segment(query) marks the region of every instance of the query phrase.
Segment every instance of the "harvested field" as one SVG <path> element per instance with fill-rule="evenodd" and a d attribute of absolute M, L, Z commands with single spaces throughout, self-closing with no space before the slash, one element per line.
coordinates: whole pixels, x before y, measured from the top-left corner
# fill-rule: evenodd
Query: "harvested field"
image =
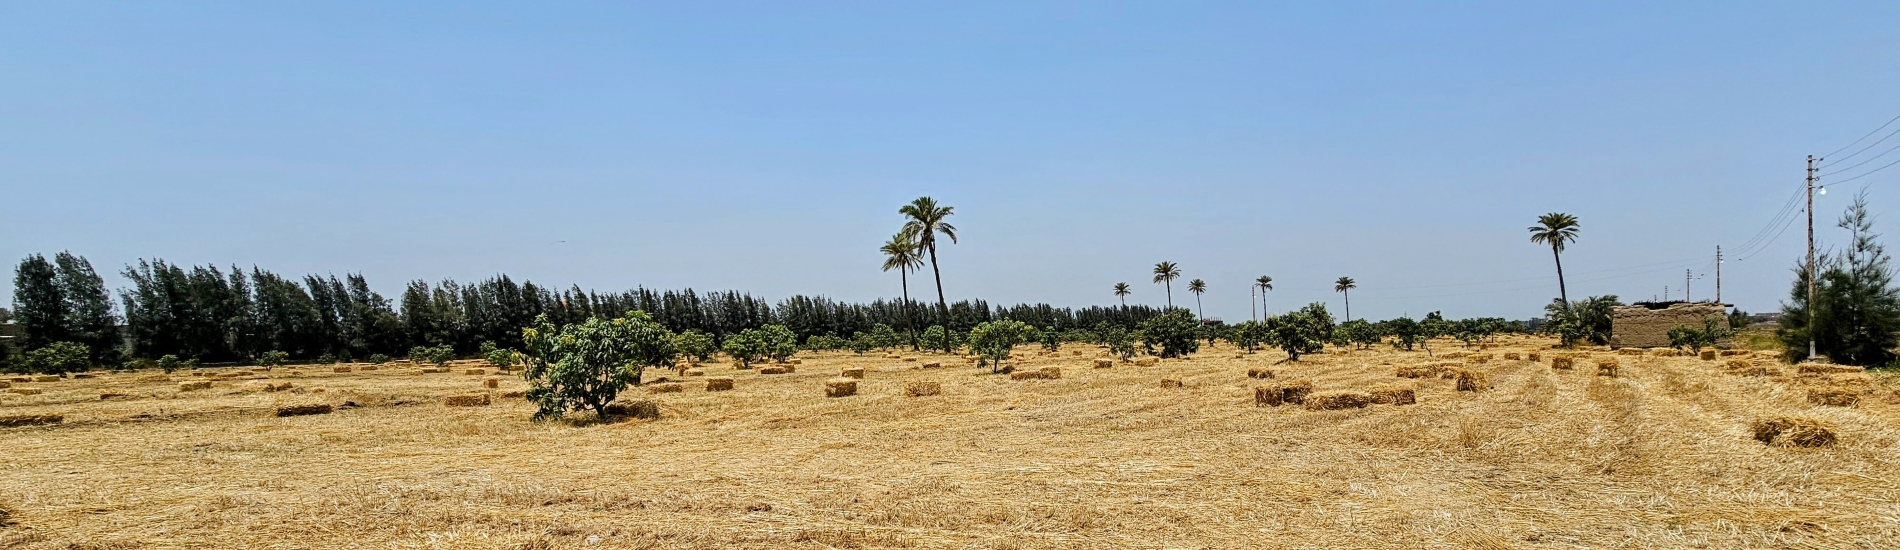
<path fill-rule="evenodd" d="M 20 548 L 135 547 L 484 548 L 937 548 L 1260 547 L 1451 548 L 1883 548 L 1899 538 L 1900 439 L 1890 377 L 1835 373 L 1827 384 L 1802 385 L 1789 377 L 1743 377 L 1695 357 L 1624 357 L 1622 377 L 1583 376 L 1510 360 L 1462 367 L 1486 375 L 1491 391 L 1457 392 L 1455 379 L 1394 379 L 1395 366 L 1436 360 L 1390 349 L 1312 355 L 1272 366 L 1279 378 L 1255 381 L 1245 374 L 1282 358 L 1258 353 L 1237 360 L 1225 345 L 1152 368 L 1091 369 L 1093 358 L 1064 354 L 1020 360 L 1018 373 L 1058 366 L 1064 377 L 1017 384 L 947 356 L 925 356 L 958 368 L 883 370 L 856 383 L 856 397 L 826 399 L 822 381 L 866 358 L 848 353 L 807 354 L 802 372 L 758 378 L 724 365 L 706 365 L 708 380 L 749 376 L 731 391 L 638 394 L 651 417 L 529 422 L 534 405 L 511 397 L 485 407 L 443 408 L 444 397 L 471 392 L 473 379 L 411 375 L 413 369 L 307 373 L 283 393 L 243 389 L 261 382 L 221 382 L 210 391 L 177 392 L 177 383 L 116 375 L 46 384 L 41 396 L 0 395 L 0 415 L 64 415 L 62 423 L 0 428 L 0 493 L 14 526 L 0 530 L 0 545 Z M 1336 392 L 1363 392 L 1375 404 L 1390 384 L 1412 386 L 1414 405 L 1327 410 L 1254 406 L 1255 385 L 1308 381 L 1297 405 Z M 1809 404 L 1806 389 L 1840 385 L 1851 375 L 1862 397 L 1854 408 Z M 278 419 L 277 406 L 332 404 L 331 414 Z M 1500 352 L 1549 348 L 1550 341 L 1526 339 L 1498 345 Z M 1757 419 L 1799 419 L 1773 424 L 1767 445 L 1756 439 Z M 525 382 L 501 378 L 497 397 L 519 392 Z M 1185 388 L 1162 390 L 1162 377 L 1183 380 Z M 97 400 L 108 389 L 134 399 Z"/>

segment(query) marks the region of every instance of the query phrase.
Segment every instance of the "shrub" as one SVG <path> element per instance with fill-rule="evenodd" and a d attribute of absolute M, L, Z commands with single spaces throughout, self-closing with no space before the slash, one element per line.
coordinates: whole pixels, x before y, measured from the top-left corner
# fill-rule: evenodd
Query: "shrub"
<path fill-rule="evenodd" d="M 862 331 L 857 331 L 847 343 L 847 347 L 855 353 L 862 354 L 876 347 L 870 336 Z M 941 327 L 932 327 L 936 329 Z"/>
<path fill-rule="evenodd" d="M 817 351 L 830 351 L 843 349 L 847 347 L 847 342 L 842 338 L 832 333 L 828 333 L 823 335 L 814 335 L 807 338 L 805 349 Z"/>
<path fill-rule="evenodd" d="M 558 418 L 570 411 L 591 409 L 601 416 L 606 416 L 606 407 L 627 387 L 638 382 L 645 368 L 671 365 L 677 356 L 674 335 L 642 311 L 634 311 L 621 318 L 608 320 L 592 318 L 582 323 L 556 328 L 544 315 L 537 318 L 535 325 L 523 330 L 528 366 L 523 374 L 530 386 L 524 397 L 538 406 L 534 420 Z"/>
<path fill-rule="evenodd" d="M 1359 349 L 1368 349 L 1379 342 L 1382 338 L 1380 331 L 1375 325 L 1362 319 L 1357 319 L 1339 325 L 1335 330 L 1336 336 Z"/>
<path fill-rule="evenodd" d="M 785 362 L 795 355 L 798 350 L 796 334 L 783 325 L 769 324 L 758 329 L 764 345 L 763 352 L 765 356 L 777 362 Z"/>
<path fill-rule="evenodd" d="M 766 345 L 763 334 L 757 329 L 746 329 L 727 337 L 722 349 L 735 362 L 737 367 L 743 369 L 750 368 L 751 363 L 758 361 L 766 355 Z"/>
<path fill-rule="evenodd" d="M 1123 327 L 1115 326 L 1096 330 L 1106 346 L 1107 345 L 1111 353 L 1125 361 L 1131 359 L 1137 352 L 1137 339 L 1135 334 Z"/>
<path fill-rule="evenodd" d="M 1264 325 L 1255 321 L 1246 321 L 1236 325 L 1225 334 L 1229 342 L 1248 352 L 1253 352 L 1265 341 L 1267 334 Z"/>
<path fill-rule="evenodd" d="M 1022 322 L 1010 320 L 983 322 L 973 328 L 968 339 L 969 345 L 979 359 L 978 367 L 991 366 L 993 374 L 999 370 L 1002 362 L 1008 358 L 1014 346 L 1028 341 L 1033 328 Z"/>
<path fill-rule="evenodd" d="M 1178 309 L 1155 317 L 1143 322 L 1139 329 L 1143 346 L 1150 354 L 1157 354 L 1163 358 L 1182 357 L 1197 351 L 1200 345 L 1198 328 L 1199 324 L 1188 310 Z"/>
<path fill-rule="evenodd" d="M 1052 327 L 1048 327 L 1039 331 L 1038 337 L 1043 348 L 1048 351 L 1053 352 L 1059 351 L 1062 341 L 1062 335 Z"/>
<path fill-rule="evenodd" d="M 391 359 L 388 355 L 377 353 L 369 356 L 368 361 L 371 363 L 380 364 L 389 362 Z"/>
<path fill-rule="evenodd" d="M 188 368 L 188 363 L 181 360 L 178 356 L 168 354 L 158 358 L 155 362 L 155 366 L 168 374 L 172 373 L 181 368 Z"/>
<path fill-rule="evenodd" d="M 1704 319 L 1704 328 L 1698 329 L 1682 325 L 1671 328 L 1668 332 L 1671 347 L 1679 350 L 1687 347 L 1692 353 L 1700 353 L 1702 347 L 1713 347 L 1719 339 L 1729 336 L 1730 331 L 1722 327 L 1718 327 L 1715 318 Z"/>
<path fill-rule="evenodd" d="M 901 343 L 900 338 L 890 326 L 880 323 L 874 326 L 870 336 L 870 341 L 875 348 L 888 349 L 897 346 Z"/>
<path fill-rule="evenodd" d="M 505 369 L 514 366 L 519 360 L 518 355 L 515 351 L 508 349 L 492 349 L 485 353 L 484 358 L 488 363 L 496 367 Z"/>
<path fill-rule="evenodd" d="M 262 366 L 268 369 L 283 365 L 288 358 L 288 353 L 277 350 L 271 350 L 262 354 L 256 361 L 258 366 Z"/>
<path fill-rule="evenodd" d="M 928 349 L 939 349 L 948 352 L 962 346 L 962 342 L 957 338 L 958 334 L 948 331 L 942 325 L 932 325 L 925 330 L 921 338 L 922 346 Z"/>
<path fill-rule="evenodd" d="M 409 353 L 409 358 L 419 364 L 425 363 L 441 365 L 446 363 L 454 358 L 454 352 L 452 347 L 444 345 L 435 347 L 423 346 L 414 346 Z"/>
<path fill-rule="evenodd" d="M 695 363 L 708 361 L 719 351 L 717 341 L 709 334 L 696 330 L 688 330 L 676 335 L 675 342 L 681 354 L 685 356 L 691 361 Z"/>
<path fill-rule="evenodd" d="M 320 364 L 334 364 L 339 362 L 336 356 L 326 353 L 319 356 L 316 361 Z"/>
<path fill-rule="evenodd" d="M 1313 303 L 1296 311 L 1269 318 L 1266 323 L 1271 343 L 1286 352 L 1289 360 L 1297 361 L 1300 355 L 1320 351 L 1328 337 L 1333 333 L 1335 328 L 1330 315 L 1322 303 Z"/>
<path fill-rule="evenodd" d="M 85 345 L 72 342 L 55 342 L 45 347 L 27 352 L 24 356 L 24 366 L 28 373 L 62 375 L 68 373 L 85 371 L 90 365 L 90 352 Z"/>

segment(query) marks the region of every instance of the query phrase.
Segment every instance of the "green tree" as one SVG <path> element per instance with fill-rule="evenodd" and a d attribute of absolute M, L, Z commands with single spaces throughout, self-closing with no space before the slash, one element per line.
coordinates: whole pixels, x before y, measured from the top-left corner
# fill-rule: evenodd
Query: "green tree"
<path fill-rule="evenodd" d="M 1197 351 L 1200 345 L 1198 329 L 1199 323 L 1195 322 L 1191 314 L 1184 310 L 1172 310 L 1166 313 L 1151 318 L 1141 324 L 1139 331 L 1143 346 L 1148 352 L 1166 358 L 1184 357 Z"/>
<path fill-rule="evenodd" d="M 1270 342 L 1287 353 L 1289 361 L 1297 361 L 1301 355 L 1322 351 L 1325 343 L 1333 334 L 1335 327 L 1332 318 L 1321 303 L 1314 303 L 1293 312 L 1268 318 L 1266 324 L 1270 337 Z"/>
<path fill-rule="evenodd" d="M 1118 326 L 1110 326 L 1096 330 L 1104 344 L 1108 346 L 1111 353 L 1124 361 L 1130 360 L 1138 351 L 1138 340 L 1137 335 L 1125 328 Z"/>
<path fill-rule="evenodd" d="M 1728 337 L 1731 333 L 1725 326 L 1718 326 L 1718 318 L 1706 318 L 1702 328 L 1698 328 L 1682 325 L 1671 328 L 1667 334 L 1672 348 L 1680 349 L 1687 348 L 1693 353 L 1699 353 L 1703 347 L 1713 347 L 1720 339 Z M 1721 323 L 1726 324 L 1724 319 Z"/>
<path fill-rule="evenodd" d="M 1266 300 L 1267 293 L 1273 289 L 1273 278 L 1269 276 L 1263 275 L 1254 280 L 1254 286 L 1260 289 L 1260 308 L 1262 316 L 1269 315 Z"/>
<path fill-rule="evenodd" d="M 69 373 L 86 371 L 90 365 L 90 353 L 83 344 L 72 342 L 55 342 L 46 346 L 26 352 L 23 361 L 26 370 L 31 373 L 57 375 L 63 376 Z"/>
<path fill-rule="evenodd" d="M 643 311 L 633 311 L 622 317 L 609 320 L 597 318 L 557 328 L 544 315 L 523 332 L 528 365 L 523 374 L 530 386 L 525 398 L 538 405 L 534 420 L 558 418 L 571 411 L 591 409 L 599 416 L 605 416 L 607 407 L 627 386 L 639 384 L 645 368 L 671 366 L 677 355 L 673 334 Z"/>
<path fill-rule="evenodd" d="M 676 338 L 676 346 L 682 354 L 688 357 L 691 362 L 698 363 L 708 361 L 718 352 L 717 342 L 711 335 L 697 330 L 689 329 L 678 334 Z"/>
<path fill-rule="evenodd" d="M 1344 295 L 1345 307 L 1345 317 L 1347 321 L 1351 321 L 1350 312 L 1350 299 L 1349 290 L 1356 288 L 1356 281 L 1349 277 L 1340 277 L 1335 282 L 1335 291 L 1340 292 Z"/>
<path fill-rule="evenodd" d="M 950 310 L 943 292 L 937 252 L 937 235 L 948 237 L 954 245 L 957 241 L 956 228 L 945 221 L 953 212 L 953 207 L 940 205 L 930 197 L 926 196 L 917 198 L 911 203 L 900 208 L 899 212 L 908 219 L 902 231 L 915 237 L 920 248 L 926 252 L 929 258 L 939 296 L 940 324 L 949 325 Z"/>
<path fill-rule="evenodd" d="M 1393 344 L 1395 348 L 1402 348 L 1406 351 L 1413 351 L 1415 346 L 1425 340 L 1423 328 L 1419 322 L 1408 317 L 1398 317 L 1381 323 L 1381 332 L 1394 338 Z"/>
<path fill-rule="evenodd" d="M 1249 353 L 1253 353 L 1268 337 L 1266 326 L 1259 322 L 1250 320 L 1236 325 L 1227 334 L 1229 341 L 1238 347 Z"/>
<path fill-rule="evenodd" d="M 752 363 L 758 361 L 767 355 L 767 346 L 764 333 L 757 329 L 745 329 L 736 334 L 728 335 L 721 349 L 734 361 L 736 368 L 743 369 L 749 369 Z"/>
<path fill-rule="evenodd" d="M 889 349 L 900 345 L 900 339 L 892 328 L 884 324 L 880 323 L 873 326 L 873 330 L 870 334 L 871 340 L 875 347 L 882 349 Z"/>
<path fill-rule="evenodd" d="M 1188 290 L 1195 295 L 1197 304 L 1197 317 L 1203 320 L 1205 319 L 1204 310 L 1202 306 L 1201 297 L 1207 290 L 1206 283 L 1202 280 L 1197 278 L 1190 281 L 1187 287 Z"/>
<path fill-rule="evenodd" d="M 1038 338 L 1042 346 L 1046 351 L 1053 352 L 1059 351 L 1061 345 L 1063 340 L 1062 334 L 1053 327 L 1046 327 L 1038 332 Z"/>
<path fill-rule="evenodd" d="M 1125 282 L 1115 283 L 1113 290 L 1114 294 L 1121 300 L 1122 307 L 1126 310 L 1126 298 L 1131 292 L 1131 287 Z"/>
<path fill-rule="evenodd" d="M 71 316 L 69 302 L 65 298 L 59 282 L 59 273 L 55 265 L 40 254 L 32 254 L 21 260 L 15 270 L 13 310 L 22 333 L 20 345 L 25 350 L 34 350 L 62 341 L 70 341 L 74 338 L 67 321 Z"/>
<path fill-rule="evenodd" d="M 509 369 L 519 363 L 519 354 L 511 349 L 492 349 L 483 354 L 485 361 L 491 365 L 501 369 Z"/>
<path fill-rule="evenodd" d="M 1007 360 L 1015 345 L 1029 341 L 1033 328 L 1022 322 L 1011 320 L 996 320 L 982 323 L 973 328 L 968 340 L 971 351 L 979 357 L 978 367 L 990 366 L 993 374 L 999 371 L 1003 362 Z"/>
<path fill-rule="evenodd" d="M 1889 258 L 1874 231 L 1864 192 L 1855 198 L 1836 225 L 1850 232 L 1850 246 L 1840 253 L 1824 255 L 1815 262 L 1821 274 L 1815 282 L 1815 303 L 1809 304 L 1807 297 L 1808 274 L 1804 265 L 1797 269 L 1797 280 L 1785 305 L 1777 336 L 1785 346 L 1784 357 L 1793 362 L 1808 360 L 1808 342 L 1813 341 L 1817 353 L 1835 362 L 1848 365 L 1883 366 L 1895 361 L 1896 334 L 1900 332 L 1900 294 L 1892 284 L 1893 274 Z"/>
<path fill-rule="evenodd" d="M 882 270 L 886 272 L 895 269 L 899 271 L 903 300 L 901 308 L 907 332 L 910 337 L 913 350 L 918 349 L 917 334 L 911 311 L 911 301 L 908 296 L 907 273 L 921 268 L 924 264 L 917 237 L 905 231 L 900 231 L 881 247 L 880 251 L 886 255 Z"/>
<path fill-rule="evenodd" d="M 776 362 L 786 362 L 798 352 L 797 335 L 785 326 L 774 324 L 769 324 L 758 329 L 763 346 L 762 350 L 765 356 Z"/>
<path fill-rule="evenodd" d="M 1551 247 L 1559 281 L 1560 291 L 1559 303 L 1566 306 L 1570 305 L 1565 288 L 1561 260 L 1561 253 L 1568 243 L 1577 241 L 1580 226 L 1576 217 L 1568 214 L 1552 212 L 1539 217 L 1536 225 L 1529 226 L 1530 241 L 1537 244 L 1547 244 Z"/>
<path fill-rule="evenodd" d="M 1586 341 L 1598 345 L 1607 344 L 1611 335 L 1614 308 L 1623 305 L 1616 295 L 1589 297 L 1567 305 L 1554 301 L 1545 307 L 1547 322 L 1540 329 L 1549 334 L 1556 335 L 1567 346 L 1573 346 L 1579 342 Z"/>
<path fill-rule="evenodd" d="M 1181 272 L 1178 266 L 1172 262 L 1165 261 L 1157 264 L 1153 270 L 1153 283 L 1159 284 L 1163 284 L 1167 294 L 1167 308 L 1172 310 L 1171 293 L 1171 282 L 1181 276 Z"/>
<path fill-rule="evenodd" d="M 956 334 L 948 331 L 941 325 L 932 325 L 925 330 L 923 336 L 923 342 L 928 345 L 933 349 L 954 350 L 960 345 L 956 340 Z"/>
<path fill-rule="evenodd" d="M 182 367 L 187 367 L 186 363 L 177 356 L 168 354 L 160 357 L 155 361 L 155 365 L 165 373 L 170 374 Z"/>
<path fill-rule="evenodd" d="M 1373 324 L 1362 319 L 1349 321 L 1341 324 L 1336 330 L 1345 341 L 1360 349 L 1368 349 L 1381 340 L 1380 330 Z"/>
<path fill-rule="evenodd" d="M 872 337 L 862 331 L 854 332 L 853 338 L 849 339 L 847 345 L 850 350 L 857 354 L 862 354 L 876 347 Z M 925 336 L 927 342 L 930 334 L 927 330 Z M 941 329 L 941 326 L 933 326 L 933 328 Z"/>
<path fill-rule="evenodd" d="M 278 366 L 282 366 L 288 358 L 288 353 L 277 350 L 271 350 L 260 355 L 256 362 L 258 366 L 265 367 L 267 371 L 273 369 Z"/>
<path fill-rule="evenodd" d="M 446 346 L 415 346 L 409 351 L 408 358 L 418 364 L 429 364 L 442 365 L 453 359 L 455 355 L 453 348 Z"/>

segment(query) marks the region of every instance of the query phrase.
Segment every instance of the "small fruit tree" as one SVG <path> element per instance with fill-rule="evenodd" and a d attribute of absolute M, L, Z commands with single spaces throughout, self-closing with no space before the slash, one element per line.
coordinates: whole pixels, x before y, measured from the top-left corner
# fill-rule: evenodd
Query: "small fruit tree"
<path fill-rule="evenodd" d="M 735 363 L 736 368 L 743 369 L 749 369 L 752 363 L 758 361 L 766 355 L 766 345 L 763 333 L 756 329 L 744 329 L 738 333 L 728 335 L 722 349 Z"/>
<path fill-rule="evenodd" d="M 604 417 L 607 405 L 626 387 L 638 383 L 644 368 L 672 365 L 677 355 L 674 335 L 642 311 L 632 311 L 624 317 L 609 320 L 592 318 L 582 323 L 556 327 L 543 315 L 523 331 L 528 365 L 523 374 L 530 386 L 524 397 L 538 406 L 534 420 L 558 418 L 571 411 L 589 409 Z"/>
<path fill-rule="evenodd" d="M 444 345 L 442 346 L 414 346 L 409 353 L 409 358 L 419 364 L 425 363 L 439 365 L 445 364 L 454 358 L 454 352 L 452 347 Z"/>
<path fill-rule="evenodd" d="M 757 329 L 763 344 L 763 352 L 765 356 L 776 362 L 785 362 L 792 358 L 798 351 L 796 334 L 784 325 L 769 324 Z"/>
<path fill-rule="evenodd" d="M 689 329 L 678 334 L 676 338 L 676 344 L 681 354 L 685 356 L 693 363 L 705 362 L 711 359 L 714 354 L 718 352 L 718 345 L 712 336 L 701 331 Z"/>
<path fill-rule="evenodd" d="M 1679 349 L 1687 348 L 1693 353 L 1699 353 L 1702 347 L 1713 347 L 1720 339 L 1730 337 L 1730 331 L 1722 327 L 1718 327 L 1718 320 L 1714 318 L 1706 318 L 1704 322 L 1704 328 L 1698 329 L 1683 325 L 1676 326 L 1670 329 L 1667 334 L 1672 348 Z"/>
<path fill-rule="evenodd" d="M 278 350 L 272 350 L 265 352 L 258 357 L 257 364 L 269 370 L 282 365 L 288 360 L 288 353 Z"/>
<path fill-rule="evenodd" d="M 1335 328 L 1332 318 L 1321 303 L 1315 303 L 1304 307 L 1297 311 L 1268 318 L 1265 323 L 1272 343 L 1286 352 L 1290 361 L 1297 361 L 1301 355 L 1321 351 L 1327 339 L 1331 337 Z"/>
<path fill-rule="evenodd" d="M 1199 350 L 1200 343 L 1199 324 L 1194 318 L 1192 313 L 1184 309 L 1180 309 L 1156 316 L 1142 323 L 1140 329 L 1143 346 L 1148 352 L 1166 358 L 1183 357 Z"/>
<path fill-rule="evenodd" d="M 1029 342 L 1034 328 L 1022 322 L 1010 320 L 982 322 L 971 330 L 968 342 L 971 351 L 979 357 L 978 367 L 991 366 L 993 374 L 1001 368 L 1001 363 L 1009 357 L 1015 345 Z"/>
<path fill-rule="evenodd" d="M 83 372 L 90 367 L 90 351 L 85 345 L 72 342 L 56 342 L 41 348 L 27 352 L 23 358 L 27 372 L 42 374 L 63 375 L 73 372 Z"/>

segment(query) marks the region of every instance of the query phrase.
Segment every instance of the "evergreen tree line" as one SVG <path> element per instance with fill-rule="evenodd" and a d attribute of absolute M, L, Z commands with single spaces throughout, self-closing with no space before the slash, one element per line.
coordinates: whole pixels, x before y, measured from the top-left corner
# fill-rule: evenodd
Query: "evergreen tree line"
<path fill-rule="evenodd" d="M 51 261 L 37 254 L 22 260 L 16 275 L 13 317 L 24 333 L 22 349 L 35 350 L 60 341 L 85 345 L 95 365 L 116 366 L 131 358 L 154 359 L 169 355 L 206 362 L 248 361 L 270 351 L 283 351 L 292 359 L 360 359 L 379 354 L 400 357 L 416 346 L 447 346 L 463 357 L 477 353 L 485 342 L 511 348 L 520 344 L 523 329 L 545 314 L 555 326 L 577 324 L 591 318 L 611 319 L 642 310 L 672 331 L 701 331 L 723 342 L 727 336 L 773 324 L 787 326 L 801 342 L 815 336 L 873 333 L 880 324 L 904 333 L 939 324 L 959 334 L 987 321 L 1008 319 L 1063 330 L 1106 325 L 1133 327 L 1161 312 L 1146 306 L 1063 308 L 1042 304 L 993 307 L 982 299 L 950 303 L 946 319 L 926 302 L 887 300 L 851 304 L 820 296 L 795 296 L 776 302 L 738 291 L 708 292 L 638 288 L 623 292 L 588 292 L 576 286 L 558 289 L 499 275 L 473 283 L 412 281 L 394 302 L 373 291 L 361 274 L 287 277 L 255 267 L 183 266 L 156 259 L 139 261 L 122 272 L 132 286 L 118 291 L 118 305 L 85 258 L 62 252 Z"/>

